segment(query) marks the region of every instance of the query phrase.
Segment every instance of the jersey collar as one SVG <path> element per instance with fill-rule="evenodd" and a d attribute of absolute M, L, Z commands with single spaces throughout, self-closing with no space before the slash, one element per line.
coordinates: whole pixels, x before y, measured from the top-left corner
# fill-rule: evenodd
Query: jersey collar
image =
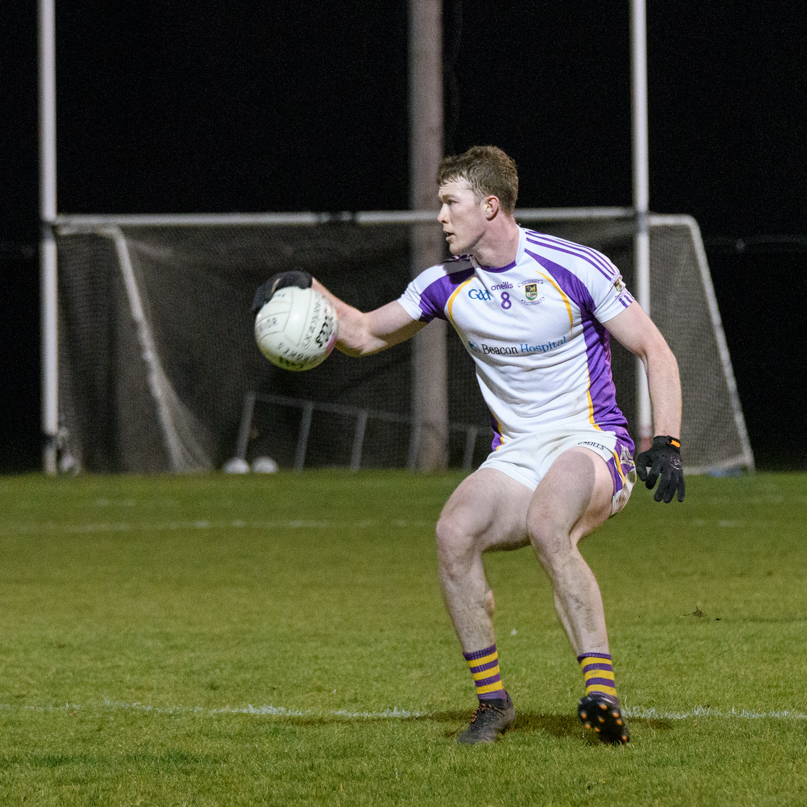
<path fill-rule="evenodd" d="M 523 256 L 526 242 L 526 234 L 524 229 L 519 226 L 519 240 L 516 259 L 507 265 L 500 267 L 494 267 L 484 266 L 479 263 L 472 254 L 471 259 L 473 267 L 486 272 L 495 273 L 501 273 L 509 270 L 515 267 L 521 260 Z"/>

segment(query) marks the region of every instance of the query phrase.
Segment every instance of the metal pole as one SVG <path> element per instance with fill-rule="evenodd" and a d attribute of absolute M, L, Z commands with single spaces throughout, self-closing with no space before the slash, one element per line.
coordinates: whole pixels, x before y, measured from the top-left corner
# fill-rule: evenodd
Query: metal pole
<path fill-rule="evenodd" d="M 437 215 L 435 176 L 443 150 L 442 0 L 409 0 L 410 189 L 410 204 L 413 210 L 435 210 L 435 220 Z M 448 408 L 446 322 L 435 320 L 415 337 L 413 349 L 413 417 L 422 427 L 422 438 L 416 442 L 416 468 L 425 471 L 444 470 L 448 463 Z M 444 260 L 445 246 L 440 227 L 432 225 L 414 225 L 412 229 L 412 275 Z"/>
<path fill-rule="evenodd" d="M 631 0 L 631 43 L 633 174 L 633 200 L 636 224 L 634 240 L 635 289 L 638 302 L 646 312 L 650 315 L 650 241 L 648 221 L 649 207 L 649 163 L 648 132 L 647 77 L 646 0 Z M 652 413 L 645 369 L 641 361 L 637 359 L 636 378 L 637 417 L 641 450 L 649 447 L 652 437 Z"/>
<path fill-rule="evenodd" d="M 245 396 L 242 412 L 242 416 L 240 425 L 235 457 L 245 460 L 248 449 L 249 439 L 256 401 L 256 392 L 250 391 Z"/>
<path fill-rule="evenodd" d="M 352 449 L 351 460 L 350 466 L 352 471 L 359 471 L 361 466 L 361 459 L 363 446 L 369 414 L 367 409 L 359 411 L 357 418 L 356 429 L 354 433 L 354 441 Z"/>
<path fill-rule="evenodd" d="M 56 103 L 55 80 L 55 0 L 39 0 L 39 112 L 40 254 L 41 343 L 41 392 L 42 396 L 41 425 L 44 440 L 43 451 L 43 468 L 46 474 L 57 474 L 57 443 L 59 427 L 58 404 L 57 258 L 53 226 L 57 212 L 56 185 Z"/>
<path fill-rule="evenodd" d="M 311 428 L 314 408 L 314 402 L 306 402 L 303 410 L 299 434 L 294 466 L 295 471 L 302 472 L 305 466 L 305 458 L 307 451 L 309 436 Z"/>

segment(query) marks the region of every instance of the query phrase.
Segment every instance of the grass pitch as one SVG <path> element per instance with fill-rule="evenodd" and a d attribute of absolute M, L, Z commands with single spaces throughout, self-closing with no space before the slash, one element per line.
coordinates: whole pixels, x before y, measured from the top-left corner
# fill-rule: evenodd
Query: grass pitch
<path fill-rule="evenodd" d="M 581 547 L 603 589 L 619 691 L 631 720 L 633 743 L 628 749 L 599 746 L 585 740 L 574 709 L 583 689 L 577 663 L 556 621 L 549 586 L 529 549 L 487 556 L 486 565 L 497 602 L 496 627 L 503 677 L 519 712 L 518 729 L 493 747 L 459 748 L 453 741 L 475 705 L 472 683 L 439 596 L 432 525 L 461 476 L 314 472 L 303 475 L 45 479 L 33 476 L 0 478 L 0 803 L 10 805 L 605 805 L 790 805 L 807 803 L 807 707 L 804 696 L 807 613 L 807 476 L 766 474 L 734 479 L 690 478 L 685 504 L 660 505 L 638 486 L 627 509 Z"/>

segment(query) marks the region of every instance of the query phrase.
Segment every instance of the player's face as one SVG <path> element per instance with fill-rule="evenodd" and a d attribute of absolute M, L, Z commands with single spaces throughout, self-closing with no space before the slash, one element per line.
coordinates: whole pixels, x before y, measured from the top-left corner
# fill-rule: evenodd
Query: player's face
<path fill-rule="evenodd" d="M 480 200 L 466 180 L 462 179 L 457 181 L 449 181 L 439 188 L 439 197 L 441 208 L 437 219 L 442 225 L 450 251 L 453 255 L 472 254 L 485 232 L 488 222 L 484 212 L 484 200 Z"/>

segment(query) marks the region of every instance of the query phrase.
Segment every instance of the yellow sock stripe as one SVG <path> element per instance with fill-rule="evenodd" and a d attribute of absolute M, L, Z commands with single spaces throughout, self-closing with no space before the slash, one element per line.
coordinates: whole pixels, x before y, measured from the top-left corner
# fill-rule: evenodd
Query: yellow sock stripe
<path fill-rule="evenodd" d="M 503 692 L 504 688 L 502 681 L 492 684 L 476 688 L 477 695 L 502 690 Z"/>
<path fill-rule="evenodd" d="M 614 681 L 615 679 L 613 671 L 597 670 L 592 670 L 584 673 L 584 679 L 586 683 L 593 678 L 599 678 Z"/>
<path fill-rule="evenodd" d="M 599 658 L 595 657 L 585 657 L 580 660 L 579 664 L 582 668 L 590 664 L 612 664 L 612 662 L 608 659 Z"/>
<path fill-rule="evenodd" d="M 497 666 L 484 671 L 472 673 L 474 681 L 482 680 L 496 676 L 500 674 L 500 669 L 498 665 Z"/>
<path fill-rule="evenodd" d="M 615 687 L 609 687 L 601 684 L 586 686 L 586 694 L 593 692 L 599 692 L 616 696 L 617 695 L 617 691 Z"/>
<path fill-rule="evenodd" d="M 498 652 L 493 653 L 478 659 L 467 660 L 468 667 L 472 669 L 472 668 L 498 660 Z"/>

